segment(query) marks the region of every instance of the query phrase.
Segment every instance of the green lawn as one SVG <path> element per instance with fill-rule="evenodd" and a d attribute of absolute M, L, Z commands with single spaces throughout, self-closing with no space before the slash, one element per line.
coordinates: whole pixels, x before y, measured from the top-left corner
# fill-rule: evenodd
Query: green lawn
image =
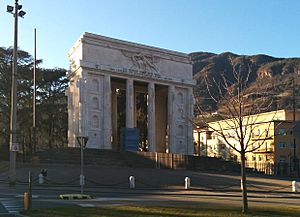
<path fill-rule="evenodd" d="M 257 217 L 278 216 L 282 217 L 295 216 L 295 217 L 300 215 L 300 208 L 270 207 L 262 209 L 263 208 L 251 208 L 248 214 L 242 214 L 238 208 L 229 208 L 219 207 L 221 208 L 205 207 L 207 208 L 193 206 L 161 207 L 139 206 L 102 206 L 104 207 L 86 208 L 76 207 L 62 208 L 40 209 L 32 210 L 25 214 L 34 217 L 65 217 L 69 216 L 76 217 L 133 217 L 155 217 L 159 216 L 164 217 L 196 217 L 200 216 L 211 217 L 240 217 Z"/>

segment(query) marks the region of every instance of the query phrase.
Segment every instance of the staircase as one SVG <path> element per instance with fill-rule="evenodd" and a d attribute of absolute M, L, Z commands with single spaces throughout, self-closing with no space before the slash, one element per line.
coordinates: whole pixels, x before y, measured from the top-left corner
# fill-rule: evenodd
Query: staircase
<path fill-rule="evenodd" d="M 188 156 L 183 155 L 180 156 L 163 153 L 157 153 L 145 152 L 135 152 L 106 150 L 92 149 L 84 149 L 84 165 L 91 165 L 115 167 L 149 168 L 159 168 L 188 169 L 199 171 L 240 171 L 240 166 L 231 162 L 222 160 L 224 159 L 206 157 Z M 37 153 L 39 163 L 52 164 L 81 164 L 81 155 L 80 148 L 63 148 L 61 149 L 54 149 L 41 151 Z M 157 161 L 158 156 L 158 163 Z"/>
<path fill-rule="evenodd" d="M 40 163 L 55 164 L 81 164 L 81 152 L 80 148 L 64 148 L 62 149 L 54 149 L 41 151 L 37 153 L 38 158 Z M 115 166 L 122 166 L 126 163 L 122 157 L 121 153 L 116 151 L 108 150 L 86 149 L 84 149 L 84 165 L 92 165 Z"/>

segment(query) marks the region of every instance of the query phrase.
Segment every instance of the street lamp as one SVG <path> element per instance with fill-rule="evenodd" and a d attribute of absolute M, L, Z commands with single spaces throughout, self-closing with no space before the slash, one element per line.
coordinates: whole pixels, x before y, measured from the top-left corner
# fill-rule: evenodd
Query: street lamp
<path fill-rule="evenodd" d="M 17 142 L 17 136 L 16 132 L 17 124 L 17 59 L 18 37 L 18 19 L 19 15 L 22 19 L 26 13 L 26 12 L 22 11 L 22 5 L 18 5 L 18 0 L 15 0 L 15 7 L 7 5 L 7 12 L 13 14 L 14 18 L 14 36 L 13 59 L 12 76 L 11 85 L 11 102 L 10 125 L 10 159 L 9 176 L 9 180 L 11 184 L 15 184 L 16 180 L 16 153 L 19 149 L 19 145 Z"/>
<path fill-rule="evenodd" d="M 88 139 L 88 137 L 80 136 L 76 136 L 77 140 L 80 145 L 81 159 L 81 167 L 80 178 L 81 194 L 83 194 L 83 187 L 85 183 L 84 170 L 84 166 L 83 151 L 86 146 Z"/>

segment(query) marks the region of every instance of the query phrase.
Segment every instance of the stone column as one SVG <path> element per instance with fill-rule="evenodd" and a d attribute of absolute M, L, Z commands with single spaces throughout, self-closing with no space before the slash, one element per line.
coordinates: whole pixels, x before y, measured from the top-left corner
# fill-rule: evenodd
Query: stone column
<path fill-rule="evenodd" d="M 194 107 L 194 100 L 193 91 L 192 87 L 189 87 L 187 97 L 188 95 L 187 104 L 187 153 L 185 154 L 189 155 L 193 155 L 194 153 L 193 133 L 193 125 Z"/>
<path fill-rule="evenodd" d="M 73 97 L 73 92 L 71 91 L 73 88 L 74 82 L 70 84 L 70 85 L 67 89 L 65 93 L 66 97 L 67 95 L 68 103 L 68 136 L 67 134 L 68 141 L 68 146 L 75 147 L 75 142 L 74 137 L 75 133 L 74 128 L 74 114 Z"/>
<path fill-rule="evenodd" d="M 103 118 L 104 123 L 103 126 L 103 148 L 106 149 L 111 149 L 112 147 L 111 143 L 112 129 L 112 113 L 111 107 L 112 109 L 111 102 L 111 77 L 109 74 L 105 74 L 104 76 L 103 89 L 103 113 L 104 111 Z"/>
<path fill-rule="evenodd" d="M 113 87 L 112 92 L 112 144 L 112 149 L 118 150 L 117 149 L 117 141 L 118 143 L 117 137 L 118 139 L 117 130 L 117 96 L 116 89 L 117 88 Z"/>
<path fill-rule="evenodd" d="M 134 128 L 134 106 L 134 86 L 133 79 L 128 78 L 126 84 L 126 128 Z"/>
<path fill-rule="evenodd" d="M 83 78 L 83 77 L 78 80 L 78 91 L 79 97 L 78 114 L 79 112 L 78 119 L 78 135 L 76 136 L 87 136 L 86 121 L 87 123 L 86 108 L 86 88 L 87 82 L 86 78 Z"/>
<path fill-rule="evenodd" d="M 175 87 L 174 85 L 170 85 L 168 88 L 168 152 L 171 153 L 176 153 L 176 148 L 175 150 L 176 144 L 175 145 L 176 141 L 175 124 L 174 116 L 175 112 L 174 109 L 175 91 Z"/>
<path fill-rule="evenodd" d="M 155 84 L 152 82 L 151 81 L 148 85 L 148 121 L 147 119 L 148 125 L 148 137 L 147 135 L 149 150 L 151 152 L 155 152 L 156 150 L 156 146 L 155 127 L 155 121 L 156 117 L 155 112 Z"/>

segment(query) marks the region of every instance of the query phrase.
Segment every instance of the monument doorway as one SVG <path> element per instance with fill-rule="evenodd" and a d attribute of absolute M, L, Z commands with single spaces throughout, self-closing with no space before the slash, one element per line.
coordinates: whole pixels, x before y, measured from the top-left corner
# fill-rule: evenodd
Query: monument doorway
<path fill-rule="evenodd" d="M 115 78 L 111 78 L 112 96 L 111 94 L 112 100 L 111 99 L 112 105 L 112 110 L 111 114 L 112 122 L 112 149 L 117 151 L 121 150 L 121 136 L 120 138 L 122 128 L 125 128 L 126 124 L 126 79 Z"/>
<path fill-rule="evenodd" d="M 147 103 L 148 98 L 147 83 L 143 82 L 134 82 L 135 102 L 135 127 L 139 129 L 139 150 L 145 152 L 149 151 L 148 142 L 148 124 L 147 126 L 148 118 L 148 112 L 147 114 L 148 108 L 148 101 Z"/>
<path fill-rule="evenodd" d="M 156 149 L 155 147 L 156 152 L 158 152 L 165 153 L 169 151 L 168 144 L 168 128 L 167 130 L 168 122 L 168 86 L 155 84 L 155 89 L 155 138 L 155 143 Z"/>

